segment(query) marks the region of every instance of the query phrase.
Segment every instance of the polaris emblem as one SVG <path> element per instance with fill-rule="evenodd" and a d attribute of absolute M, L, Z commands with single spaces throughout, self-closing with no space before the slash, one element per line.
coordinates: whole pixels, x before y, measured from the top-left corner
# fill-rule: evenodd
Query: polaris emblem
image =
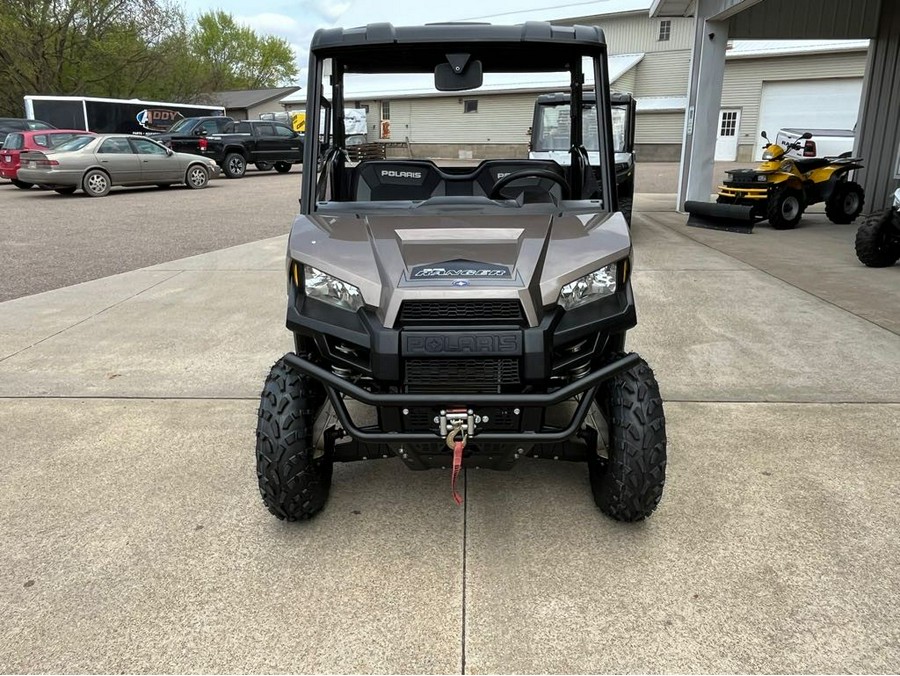
<path fill-rule="evenodd" d="M 416 280 L 424 280 L 446 278 L 457 278 L 451 283 L 455 286 L 468 286 L 466 279 L 478 278 L 483 279 L 511 279 L 510 269 L 506 266 L 460 260 L 429 264 L 417 266 L 412 269 L 410 278 Z"/>
<path fill-rule="evenodd" d="M 421 179 L 423 175 L 422 172 L 416 171 L 405 171 L 387 170 L 383 170 L 379 173 L 382 177 L 403 178 Z"/>
<path fill-rule="evenodd" d="M 401 352 L 403 356 L 423 356 L 476 354 L 480 356 L 509 356 L 522 354 L 522 335 L 520 331 L 506 331 L 467 333 L 454 332 L 444 333 L 405 331 L 402 337 Z"/>

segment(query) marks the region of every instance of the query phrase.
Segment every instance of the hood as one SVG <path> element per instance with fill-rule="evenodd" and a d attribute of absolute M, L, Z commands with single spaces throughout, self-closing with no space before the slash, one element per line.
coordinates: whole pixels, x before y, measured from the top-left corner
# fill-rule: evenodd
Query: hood
<path fill-rule="evenodd" d="M 410 211 L 371 214 L 301 215 L 294 223 L 289 244 L 289 258 L 310 265 L 358 287 L 366 304 L 377 308 L 378 316 L 386 326 L 392 326 L 401 302 L 408 299 L 482 299 L 519 298 L 531 325 L 538 325 L 544 307 L 555 303 L 563 285 L 630 254 L 630 237 L 621 214 L 561 213 L 523 212 L 519 209 L 498 209 L 490 213 L 420 214 Z"/>

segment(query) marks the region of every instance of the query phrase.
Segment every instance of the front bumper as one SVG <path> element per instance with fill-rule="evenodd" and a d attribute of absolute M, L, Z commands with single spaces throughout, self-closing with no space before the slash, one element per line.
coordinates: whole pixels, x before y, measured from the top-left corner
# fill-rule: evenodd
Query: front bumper
<path fill-rule="evenodd" d="M 769 192 L 768 188 L 751 188 L 723 185 L 718 186 L 718 197 L 737 203 L 746 200 L 757 202 L 767 200 L 769 196 Z"/>
<path fill-rule="evenodd" d="M 558 307 L 546 309 L 537 327 L 495 321 L 493 325 L 456 323 L 384 327 L 371 310 L 349 312 L 297 295 L 291 284 L 287 324 L 294 333 L 298 352 L 284 357 L 293 367 L 322 384 L 333 409 L 340 438 L 351 438 L 334 457 L 343 461 L 398 454 L 413 470 L 446 465 L 448 451 L 437 423 L 442 410 L 463 408 L 483 418 L 465 450 L 473 465 L 506 469 L 524 452 L 541 457 L 585 459 L 584 422 L 602 382 L 637 364 L 637 357 L 630 356 L 609 361 L 611 354 L 623 350 L 625 332 L 637 323 L 630 282 L 623 282 L 615 295 L 567 312 Z M 513 383 L 489 373 L 492 361 L 515 364 L 517 378 Z M 499 350 L 498 338 L 509 339 L 516 347 L 513 358 Z M 489 346 L 488 354 L 459 350 L 461 344 Z M 426 380 L 413 381 L 411 374 L 428 363 Z M 357 418 L 374 419 L 374 424 L 358 424 L 351 410 L 364 409 Z M 572 457 L 572 444 L 581 445 L 577 457 Z M 436 352 L 421 348 L 430 344 L 442 347 Z"/>
<path fill-rule="evenodd" d="M 597 430 L 585 424 L 598 391 L 603 382 L 637 365 L 640 361 L 638 355 L 630 354 L 617 359 L 579 380 L 549 393 L 512 395 L 492 394 L 465 395 L 462 400 L 471 413 L 493 406 L 515 407 L 516 415 L 539 426 L 529 432 L 477 432 L 468 436 L 462 461 L 462 467 L 502 470 L 509 470 L 525 455 L 535 458 L 570 461 L 584 461 L 597 454 L 599 434 Z M 436 432 L 385 431 L 380 424 L 365 426 L 356 424 L 348 409 L 348 402 L 356 408 L 374 407 L 381 422 L 408 414 L 416 408 L 447 407 L 449 402 L 459 401 L 459 395 L 378 393 L 370 392 L 294 354 L 288 354 L 283 358 L 298 371 L 322 383 L 338 424 L 323 430 L 320 449 L 336 461 L 347 462 L 398 456 L 412 471 L 448 467 L 452 461 L 451 453 L 442 435 Z M 545 412 L 553 408 L 562 416 L 554 420 L 555 424 L 543 423 Z"/>
<path fill-rule="evenodd" d="M 370 392 L 295 354 L 287 354 L 284 358 L 291 366 L 321 383 L 324 387 L 338 419 L 347 434 L 357 440 L 369 443 L 435 442 L 443 444 L 443 438 L 433 433 L 419 432 L 386 431 L 358 426 L 352 421 L 343 398 L 345 396 L 364 404 L 380 408 L 427 406 L 447 406 L 454 403 L 460 403 L 472 408 L 501 405 L 525 408 L 547 408 L 578 397 L 578 404 L 574 415 L 565 427 L 545 427 L 525 432 L 479 432 L 471 436 L 472 442 L 535 443 L 544 443 L 566 441 L 577 435 L 586 417 L 599 387 L 602 383 L 639 364 L 640 358 L 635 354 L 625 355 L 580 379 L 547 393 L 523 394 L 417 394 Z"/>

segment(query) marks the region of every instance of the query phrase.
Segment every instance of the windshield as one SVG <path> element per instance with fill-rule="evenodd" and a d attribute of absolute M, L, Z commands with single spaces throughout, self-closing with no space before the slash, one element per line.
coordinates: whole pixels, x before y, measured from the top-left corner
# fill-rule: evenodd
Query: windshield
<path fill-rule="evenodd" d="M 426 59 L 445 60 L 444 51 L 423 51 L 420 59 L 405 48 L 404 62 L 391 53 L 380 61 L 373 52 L 360 67 L 368 70 L 389 62 L 390 73 L 357 72 L 345 64 L 342 91 L 334 87 L 332 58 L 322 61 L 321 103 L 344 112 L 330 120 L 330 144 L 322 143 L 324 117 L 306 114 L 306 125 L 318 117 L 318 138 L 312 140 L 320 168 L 314 187 L 315 209 L 345 209 L 353 203 L 392 202 L 391 208 L 402 209 L 405 202 L 413 208 L 518 208 L 539 203 L 556 207 L 580 200 L 591 201 L 593 211 L 603 210 L 601 184 L 605 178 L 601 161 L 584 153 L 564 163 L 549 159 L 529 159 L 528 146 L 537 89 L 565 91 L 573 76 L 569 71 L 516 71 L 524 49 L 518 46 L 499 53 L 493 45 L 483 47 L 483 73 L 459 87 L 437 87 L 435 72 L 402 72 L 403 68 L 421 69 Z M 575 145 L 597 150 L 601 147 L 601 121 L 596 104 L 585 105 L 582 129 Z M 605 62 L 581 56 L 585 82 L 592 86 Z M 571 149 L 569 125 L 557 125 L 553 133 L 561 136 L 560 149 Z M 571 56 L 555 61 L 568 68 Z M 475 59 L 479 45 L 473 44 L 471 59 Z M 538 68 L 545 64 L 542 60 L 532 60 Z M 342 92 L 344 101 L 334 100 Z"/>
<path fill-rule="evenodd" d="M 58 152 L 63 152 L 79 150 L 84 147 L 96 137 L 88 135 L 80 135 L 70 140 L 55 147 L 54 150 Z"/>
<path fill-rule="evenodd" d="M 168 129 L 166 133 L 172 133 L 180 131 L 185 129 L 191 126 L 196 120 L 192 118 L 184 118 L 177 121 Z"/>
<path fill-rule="evenodd" d="M 534 130 L 533 151 L 569 151 L 570 104 L 566 102 L 559 103 L 540 103 L 540 114 L 538 118 L 538 128 Z M 625 152 L 626 146 L 627 107 L 623 106 L 612 106 L 613 148 L 615 152 Z M 589 152 L 599 151 L 599 138 L 596 134 L 590 135 L 585 132 L 584 145 Z M 587 121 L 596 115 L 595 104 L 589 103 L 583 105 L 585 130 L 589 126 Z"/>

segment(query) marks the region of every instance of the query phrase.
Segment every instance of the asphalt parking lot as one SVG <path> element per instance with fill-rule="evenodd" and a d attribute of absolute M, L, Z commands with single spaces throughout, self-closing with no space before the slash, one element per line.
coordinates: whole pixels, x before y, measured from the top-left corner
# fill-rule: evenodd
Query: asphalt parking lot
<path fill-rule="evenodd" d="M 101 199 L 61 199 L 73 213 L 99 202 L 104 210 L 95 245 L 123 222 L 145 232 L 147 266 L 0 303 L 0 645 L 1 672 L 594 672 L 896 672 L 900 663 L 900 511 L 900 267 L 870 271 L 853 256 L 853 226 L 836 226 L 811 213 L 797 230 L 777 232 L 762 225 L 750 236 L 686 228 L 669 195 L 640 194 L 636 201 L 634 282 L 640 322 L 628 343 L 654 366 L 665 398 L 670 458 L 666 491 L 658 512 L 644 524 L 622 525 L 602 517 L 591 500 L 584 466 L 527 460 L 511 472 L 465 471 L 463 508 L 453 505 L 446 472 L 411 473 L 394 460 L 339 465 L 327 509 L 310 523 L 284 524 L 269 516 L 259 500 L 252 463 L 257 395 L 270 364 L 292 345 L 284 327 L 284 235 L 296 208 L 288 196 L 273 205 L 263 197 L 300 177 L 275 175 L 222 183 L 196 196 L 172 191 L 161 201 L 154 189 Z M 180 259 L 163 247 L 182 227 L 239 238 L 251 220 L 278 223 L 278 231 L 253 235 L 238 246 L 193 241 L 208 252 Z M 56 195 L 21 211 L 23 233 L 57 217 Z M 229 208 L 211 212 L 219 194 L 228 195 Z M 92 242 L 78 242 L 86 261 Z"/>
<path fill-rule="evenodd" d="M 0 268 L 4 271 L 0 289 L 0 301 L 66 286 L 180 258 L 287 233 L 298 208 L 301 174 L 296 168 L 291 173 L 259 172 L 251 168 L 241 180 L 215 179 L 204 190 L 194 191 L 184 186 L 133 188 L 114 188 L 106 198 L 89 198 L 80 192 L 66 197 L 52 191 L 20 190 L 7 181 L 0 181 L 0 212 L 3 224 L 0 230 Z"/>

